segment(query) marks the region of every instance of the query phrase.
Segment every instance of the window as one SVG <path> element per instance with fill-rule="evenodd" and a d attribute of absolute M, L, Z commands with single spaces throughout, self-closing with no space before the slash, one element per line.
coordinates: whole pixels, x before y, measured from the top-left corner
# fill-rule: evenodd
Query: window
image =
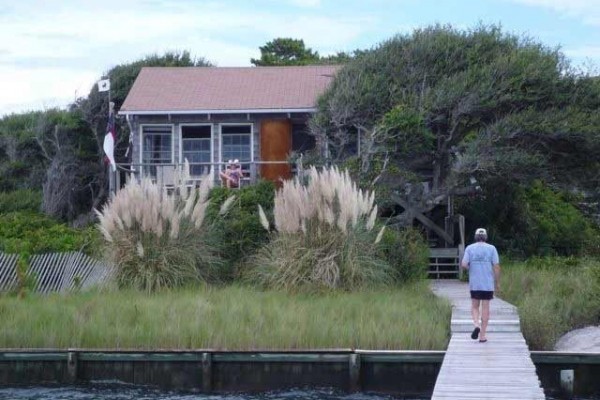
<path fill-rule="evenodd" d="M 142 159 L 143 169 L 145 173 L 155 177 L 156 175 L 156 164 L 173 164 L 172 153 L 172 127 L 169 125 L 156 125 L 154 126 L 142 126 Z"/>
<path fill-rule="evenodd" d="M 249 124 L 245 125 L 221 125 L 222 145 L 221 155 L 224 162 L 225 162 L 231 159 L 238 159 L 242 164 L 252 161 L 251 134 L 252 126 Z M 247 169 L 248 166 L 241 165 L 243 169 Z"/>
<path fill-rule="evenodd" d="M 190 175 L 198 177 L 210 169 L 211 157 L 211 125 L 204 125 L 202 126 L 182 126 L 181 130 L 182 136 L 182 160 L 187 159 L 190 165 Z"/>

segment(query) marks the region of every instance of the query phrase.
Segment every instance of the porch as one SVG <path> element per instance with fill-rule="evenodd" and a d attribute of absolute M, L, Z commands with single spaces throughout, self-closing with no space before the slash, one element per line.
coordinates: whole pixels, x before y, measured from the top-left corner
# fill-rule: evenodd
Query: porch
<path fill-rule="evenodd" d="M 155 183 L 167 189 L 175 187 L 178 171 L 188 178 L 185 183 L 187 187 L 198 187 L 205 175 L 212 179 L 215 186 L 226 186 L 224 181 L 219 174 L 228 167 L 228 162 L 185 162 L 183 163 L 117 163 L 117 171 L 109 171 L 110 192 L 114 193 L 125 185 L 128 177 L 136 179 L 149 178 Z M 240 163 L 242 174 L 239 187 L 243 187 L 255 183 L 260 179 L 265 179 L 273 181 L 277 184 L 282 181 L 304 173 L 302 162 L 302 155 L 295 161 L 249 161 Z"/>

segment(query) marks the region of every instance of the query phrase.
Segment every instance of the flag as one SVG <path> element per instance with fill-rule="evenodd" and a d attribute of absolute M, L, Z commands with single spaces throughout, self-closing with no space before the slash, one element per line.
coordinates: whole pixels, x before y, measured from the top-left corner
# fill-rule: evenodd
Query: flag
<path fill-rule="evenodd" d="M 110 89 L 110 80 L 108 79 L 105 79 L 98 81 L 98 91 L 101 92 L 109 91 Z"/>
<path fill-rule="evenodd" d="M 103 145 L 103 149 L 106 155 L 106 158 L 111 166 L 114 173 L 116 170 L 116 165 L 114 157 L 114 149 L 116 141 L 116 136 L 115 119 L 113 107 L 114 107 L 114 103 L 111 102 L 110 105 L 109 117 L 107 125 L 106 132 Z"/>

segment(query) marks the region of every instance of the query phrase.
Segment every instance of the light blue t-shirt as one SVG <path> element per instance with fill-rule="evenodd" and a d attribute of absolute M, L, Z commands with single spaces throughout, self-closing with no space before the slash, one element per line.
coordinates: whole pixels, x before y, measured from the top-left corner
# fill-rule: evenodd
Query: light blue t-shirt
<path fill-rule="evenodd" d="M 484 242 L 477 242 L 466 247 L 463 259 L 463 264 L 469 265 L 469 278 L 470 290 L 475 291 L 494 291 L 494 276 L 493 265 L 499 264 L 499 257 L 495 246 Z"/>

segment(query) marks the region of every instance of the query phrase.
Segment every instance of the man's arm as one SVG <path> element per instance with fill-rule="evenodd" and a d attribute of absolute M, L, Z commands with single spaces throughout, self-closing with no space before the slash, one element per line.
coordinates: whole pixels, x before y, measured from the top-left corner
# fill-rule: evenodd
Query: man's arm
<path fill-rule="evenodd" d="M 469 269 L 469 265 L 470 259 L 469 251 L 470 250 L 466 249 L 463 256 L 462 262 L 460 263 L 460 267 L 465 269 Z"/>

